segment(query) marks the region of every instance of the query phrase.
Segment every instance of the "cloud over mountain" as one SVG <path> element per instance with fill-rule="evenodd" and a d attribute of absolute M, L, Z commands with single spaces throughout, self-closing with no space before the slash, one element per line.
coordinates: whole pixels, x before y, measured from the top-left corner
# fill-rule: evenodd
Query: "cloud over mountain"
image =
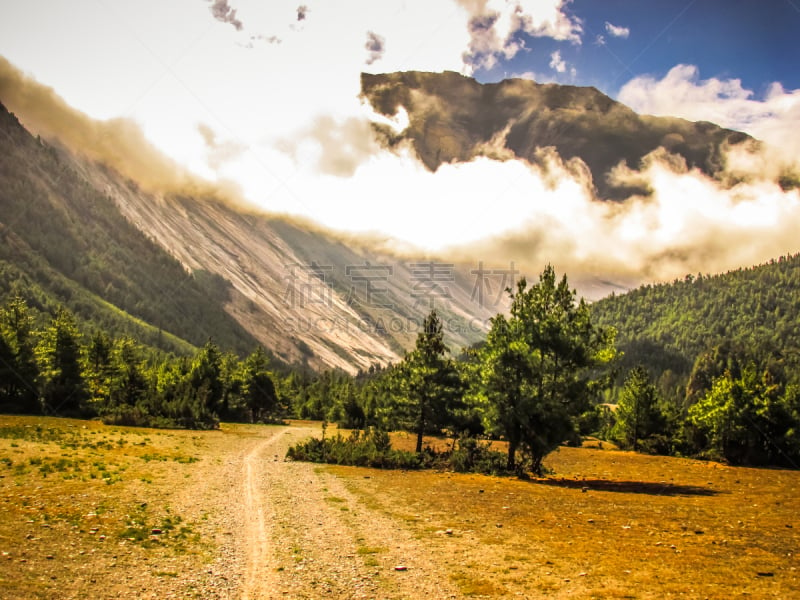
<path fill-rule="evenodd" d="M 640 113 L 679 116 L 687 119 L 712 121 L 726 127 L 746 132 L 783 151 L 785 157 L 800 157 L 800 136 L 796 135 L 800 128 L 800 90 L 786 90 L 778 83 L 772 84 L 761 99 L 757 98 L 752 90 L 745 89 L 739 79 L 701 79 L 698 68 L 692 65 L 681 64 L 674 67 L 660 80 L 650 76 L 636 77 L 622 87 L 618 98 Z"/>
<path fill-rule="evenodd" d="M 630 282 L 677 277 L 698 271 L 713 272 L 769 259 L 792 248 L 800 210 L 798 190 L 772 172 L 751 169 L 746 178 L 728 168 L 729 161 L 760 161 L 762 146 L 746 135 L 705 122 L 692 122 L 674 118 L 641 116 L 592 89 L 538 84 L 522 79 L 482 85 L 456 74 L 399 73 L 362 76 L 363 93 L 377 112 L 390 115 L 401 109 L 408 114 L 409 126 L 401 133 L 375 125 L 388 147 L 414 153 L 423 164 L 442 178 L 479 172 L 490 184 L 480 189 L 456 188 L 464 197 L 463 206 L 482 202 L 487 228 L 493 216 L 504 211 L 517 215 L 517 225 L 450 250 L 458 257 L 488 260 L 512 259 L 527 265 L 550 262 L 580 277 L 601 273 Z"/>
<path fill-rule="evenodd" d="M 547 261 L 568 272 L 582 291 L 591 294 L 591 281 L 600 278 L 632 285 L 649 279 L 668 279 L 699 271 L 710 272 L 759 262 L 793 250 L 800 213 L 798 191 L 772 171 L 749 168 L 747 178 L 730 172 L 727 163 L 763 160 L 748 137 L 707 123 L 641 116 L 592 89 L 515 80 L 485 86 L 455 73 L 402 73 L 363 76 L 362 93 L 375 113 L 313 116 L 308 126 L 289 131 L 271 141 L 281 151 L 270 156 L 269 168 L 287 170 L 284 191 L 303 203 L 304 216 L 348 232 L 375 232 L 375 239 L 406 241 L 467 264 L 514 264 L 533 274 Z M 53 92 L 4 63 L 0 69 L 0 98 L 37 133 L 59 139 L 74 150 L 107 163 L 147 188 L 199 196 L 238 197 L 236 191 L 198 179 L 153 149 L 134 121 L 96 121 L 71 108 Z M 216 157 L 219 169 L 228 169 L 227 155 L 241 150 L 233 139 L 203 124 L 194 133 L 204 144 L 206 160 Z M 615 202 L 606 201 L 604 191 L 614 191 Z M 243 156 L 259 151 L 249 146 Z"/>

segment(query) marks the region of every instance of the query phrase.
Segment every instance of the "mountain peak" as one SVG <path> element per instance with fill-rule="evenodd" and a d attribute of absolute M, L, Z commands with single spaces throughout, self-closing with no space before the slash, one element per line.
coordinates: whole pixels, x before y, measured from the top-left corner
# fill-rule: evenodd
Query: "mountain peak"
<path fill-rule="evenodd" d="M 495 83 L 481 83 L 472 78 L 450 71 L 439 73 L 408 71 L 383 74 L 361 74 L 362 97 L 381 115 L 394 116 L 402 107 L 409 116 L 409 127 L 399 134 L 382 125 L 374 125 L 384 144 L 391 147 L 407 140 L 428 169 L 435 172 L 444 163 L 465 162 L 486 154 L 489 148 L 542 167 L 542 148 L 554 148 L 565 162 L 576 157 L 588 166 L 597 195 L 605 199 L 619 199 L 630 194 L 631 190 L 618 188 L 609 178 L 610 171 L 621 162 L 634 169 L 639 168 L 645 156 L 661 147 L 682 157 L 689 168 L 697 168 L 711 176 L 718 175 L 725 148 L 752 139 L 745 134 L 706 123 L 695 123 L 677 118 L 642 116 L 594 88 L 535 82 L 520 78 L 508 79 Z"/>

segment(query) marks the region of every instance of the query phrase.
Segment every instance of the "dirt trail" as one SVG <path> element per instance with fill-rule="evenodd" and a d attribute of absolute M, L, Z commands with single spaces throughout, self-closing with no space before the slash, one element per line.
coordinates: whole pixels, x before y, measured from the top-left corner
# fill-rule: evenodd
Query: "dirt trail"
<path fill-rule="evenodd" d="M 283 432 L 258 443 L 243 459 L 244 519 L 244 534 L 246 557 L 246 568 L 242 594 L 243 600 L 247 600 L 267 597 L 270 589 L 274 589 L 275 581 L 274 570 L 269 567 L 273 546 L 269 538 L 270 530 L 267 526 L 268 515 L 261 489 L 261 478 L 256 474 L 261 472 L 259 463 L 268 448 L 278 442 Z"/>
<path fill-rule="evenodd" d="M 437 565 L 437 557 L 401 524 L 363 505 L 334 477 L 316 465 L 284 461 L 287 448 L 298 440 L 319 433 L 316 429 L 292 427 L 268 429 L 269 439 L 255 438 L 253 448 L 243 457 L 240 482 L 243 530 L 237 541 L 243 545 L 244 574 L 240 592 L 240 598 L 251 600 L 278 598 L 398 598 L 425 597 L 441 599 L 458 597 L 446 576 Z M 395 571 L 397 565 L 407 566 L 407 571 Z"/>

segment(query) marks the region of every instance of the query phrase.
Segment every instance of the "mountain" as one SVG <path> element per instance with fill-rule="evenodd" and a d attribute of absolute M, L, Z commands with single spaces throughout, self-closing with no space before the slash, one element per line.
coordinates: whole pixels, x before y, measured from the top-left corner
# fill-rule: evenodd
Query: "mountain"
<path fill-rule="evenodd" d="M 76 161 L 66 152 L 30 135 L 13 115 L 0 104 L 0 277 L 0 293 L 20 293 L 39 311 L 51 312 L 59 305 L 65 305 L 84 321 L 98 327 L 133 336 L 149 344 L 171 351 L 185 352 L 213 337 L 229 348 L 242 352 L 256 345 L 255 339 L 222 310 L 219 302 L 226 294 L 227 283 L 207 272 L 187 272 L 181 264 L 127 220 L 109 200 L 106 194 L 89 180 Z"/>
<path fill-rule="evenodd" d="M 783 257 L 752 268 L 743 268 L 712 276 L 699 274 L 666 284 L 645 285 L 622 295 L 612 295 L 591 305 L 593 316 L 599 324 L 616 327 L 618 333 L 617 342 L 624 355 L 623 371 L 637 364 L 644 364 L 654 373 L 671 372 L 671 376 L 686 381 L 698 356 L 723 344 L 735 344 L 751 353 L 779 356 L 796 365 L 800 358 L 800 253 Z"/>
<path fill-rule="evenodd" d="M 84 320 L 118 333 L 127 333 L 167 350 L 184 351 L 211 338 L 224 347 L 244 354 L 260 342 L 284 362 L 305 364 L 313 368 L 340 368 L 351 372 L 398 360 L 411 344 L 426 313 L 435 306 L 446 325 L 448 343 L 455 351 L 478 340 L 486 330 L 489 318 L 504 306 L 480 299 L 476 292 L 475 265 L 459 265 L 432 257 L 404 258 L 377 251 L 356 240 L 348 240 L 316 227 L 267 214 L 205 195 L 151 192 L 104 164 L 30 134 L 4 106 L 0 105 L 0 233 L 4 241 L 0 253 L 0 296 L 20 292 L 39 309 L 51 311 L 63 303 Z M 491 301 L 496 301 L 500 281 L 483 281 L 494 286 Z"/>
<path fill-rule="evenodd" d="M 87 324 L 130 335 L 168 351 L 186 352 L 210 339 L 242 355 L 261 343 L 283 362 L 353 372 L 396 361 L 411 347 L 425 315 L 435 306 L 444 324 L 447 342 L 454 352 L 483 338 L 491 317 L 507 307 L 503 291 L 519 273 L 510 265 L 460 264 L 442 257 L 399 255 L 372 241 L 341 235 L 306 222 L 268 214 L 228 200 L 215 187 L 199 183 L 150 146 L 135 124 L 122 120 L 95 122 L 64 103 L 55 93 L 7 67 L 3 85 L 23 123 L 0 104 L 0 297 L 20 292 L 42 313 L 64 303 Z M 381 114 L 394 115 L 403 107 L 409 116 L 409 127 L 401 134 L 376 123 L 375 130 L 387 145 L 410 144 L 428 168 L 481 155 L 541 161 L 543 147 L 552 146 L 567 160 L 578 157 L 588 165 L 597 188 L 612 197 L 621 192 L 606 176 L 621 160 L 632 166 L 661 145 L 681 155 L 687 163 L 714 175 L 726 145 L 749 142 L 749 137 L 710 124 L 640 116 L 593 89 L 539 84 L 521 79 L 486 85 L 454 73 L 398 73 L 362 76 L 362 94 Z M 40 138 L 24 128 L 27 118 Z"/>
<path fill-rule="evenodd" d="M 621 199 L 633 192 L 646 192 L 616 185 L 608 174 L 622 161 L 635 170 L 647 154 L 661 147 L 684 158 L 688 167 L 695 167 L 712 176 L 718 174 L 723 165 L 723 150 L 729 146 L 753 141 L 747 134 L 722 128 L 709 122 L 692 122 L 682 119 L 640 115 L 593 88 L 539 83 L 525 79 L 508 79 L 497 83 L 483 84 L 454 72 L 432 73 L 411 71 L 382 74 L 361 74 L 362 95 L 378 113 L 388 117 L 395 116 L 402 107 L 408 115 L 409 125 L 401 134 L 381 123 L 373 126 L 388 147 L 409 141 L 420 160 L 433 172 L 443 163 L 465 162 L 482 155 L 499 158 L 522 158 L 533 164 L 543 164 L 541 149 L 553 146 L 563 160 L 579 158 L 588 166 L 597 192 L 602 198 Z"/>

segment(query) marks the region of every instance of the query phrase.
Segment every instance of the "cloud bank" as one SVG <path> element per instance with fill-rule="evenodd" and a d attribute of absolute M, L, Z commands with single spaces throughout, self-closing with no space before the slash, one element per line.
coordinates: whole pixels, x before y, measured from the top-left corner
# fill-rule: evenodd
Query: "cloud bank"
<path fill-rule="evenodd" d="M 104 163 L 151 191 L 212 197 L 217 197 L 242 204 L 241 195 L 237 186 L 231 182 L 211 183 L 198 177 L 155 148 L 144 135 L 140 126 L 133 120 L 121 118 L 98 121 L 71 107 L 51 89 L 26 76 L 0 56 L 0 99 L 9 110 L 18 114 L 24 126 L 30 131 L 47 139 L 55 139 L 69 148 L 91 159 Z M 232 148 L 223 146 L 224 151 L 229 153 Z"/>
<path fill-rule="evenodd" d="M 372 121 L 358 101 L 359 76 L 373 48 L 381 55 L 370 67 L 384 72 L 410 70 L 470 72 L 526 50 L 519 32 L 578 45 L 584 29 L 564 1 L 468 0 L 428 3 L 393 2 L 390 9 L 373 12 L 374 0 L 354 0 L 347 16 L 335 2 L 308 0 L 301 20 L 297 2 L 232 2 L 242 13 L 248 31 L 229 2 L 217 0 L 214 16 L 232 27 L 210 26 L 209 3 L 194 2 L 200 22 L 190 36 L 207 36 L 177 60 L 153 68 L 156 75 L 165 73 L 155 85 L 148 74 L 112 112 L 137 118 L 96 121 L 67 105 L 50 89 L 36 86 L 7 63 L 0 63 L 0 99 L 37 133 L 54 137 L 153 189 L 220 191 L 224 184 L 204 183 L 190 172 L 238 181 L 246 198 L 265 210 L 300 215 L 338 229 L 401 239 L 438 255 L 505 264 L 512 260 L 534 275 L 549 261 L 575 278 L 601 277 L 629 284 L 739 267 L 798 250 L 795 228 L 800 219 L 797 191 L 777 184 L 776 162 L 762 153 L 728 153 L 728 169 L 749 174 L 721 182 L 684 166 L 663 151 L 615 172 L 618 179 L 648 186 L 650 196 L 633 195 L 613 203 L 597 200 L 580 163 L 543 150 L 544 168 L 513 159 L 497 141 L 509 132 L 502 131 L 466 162 L 446 161 L 432 174 L 405 146 L 391 153 L 374 144 Z M 775 86 L 759 98 L 735 80 L 701 79 L 694 67 L 678 66 L 663 78 L 639 77 L 624 86 L 620 98 L 638 111 L 714 121 L 752 134 L 769 142 L 781 160 L 799 155 L 800 93 Z M 121 87 L 131 77 L 101 63 L 82 66 L 107 87 Z M 141 48 L 121 56 L 117 63 L 140 64 Z M 367 32 L 379 32 L 386 42 L 365 47 Z M 441 149 L 453 144 L 452 132 L 437 132 Z M 85 103 L 107 92 L 100 84 L 87 95 L 82 81 Z M 407 117 L 387 126 L 396 134 L 409 125 Z M 248 51 L 236 45 L 236 40 L 264 41 Z M 82 91 L 62 82 L 71 102 Z M 208 64 L 225 64 L 227 69 L 211 73 Z M 262 28 L 271 36 L 251 39 Z M 149 139 L 173 159 L 154 150 Z M 58 75 L 45 71 L 46 82 Z"/>

